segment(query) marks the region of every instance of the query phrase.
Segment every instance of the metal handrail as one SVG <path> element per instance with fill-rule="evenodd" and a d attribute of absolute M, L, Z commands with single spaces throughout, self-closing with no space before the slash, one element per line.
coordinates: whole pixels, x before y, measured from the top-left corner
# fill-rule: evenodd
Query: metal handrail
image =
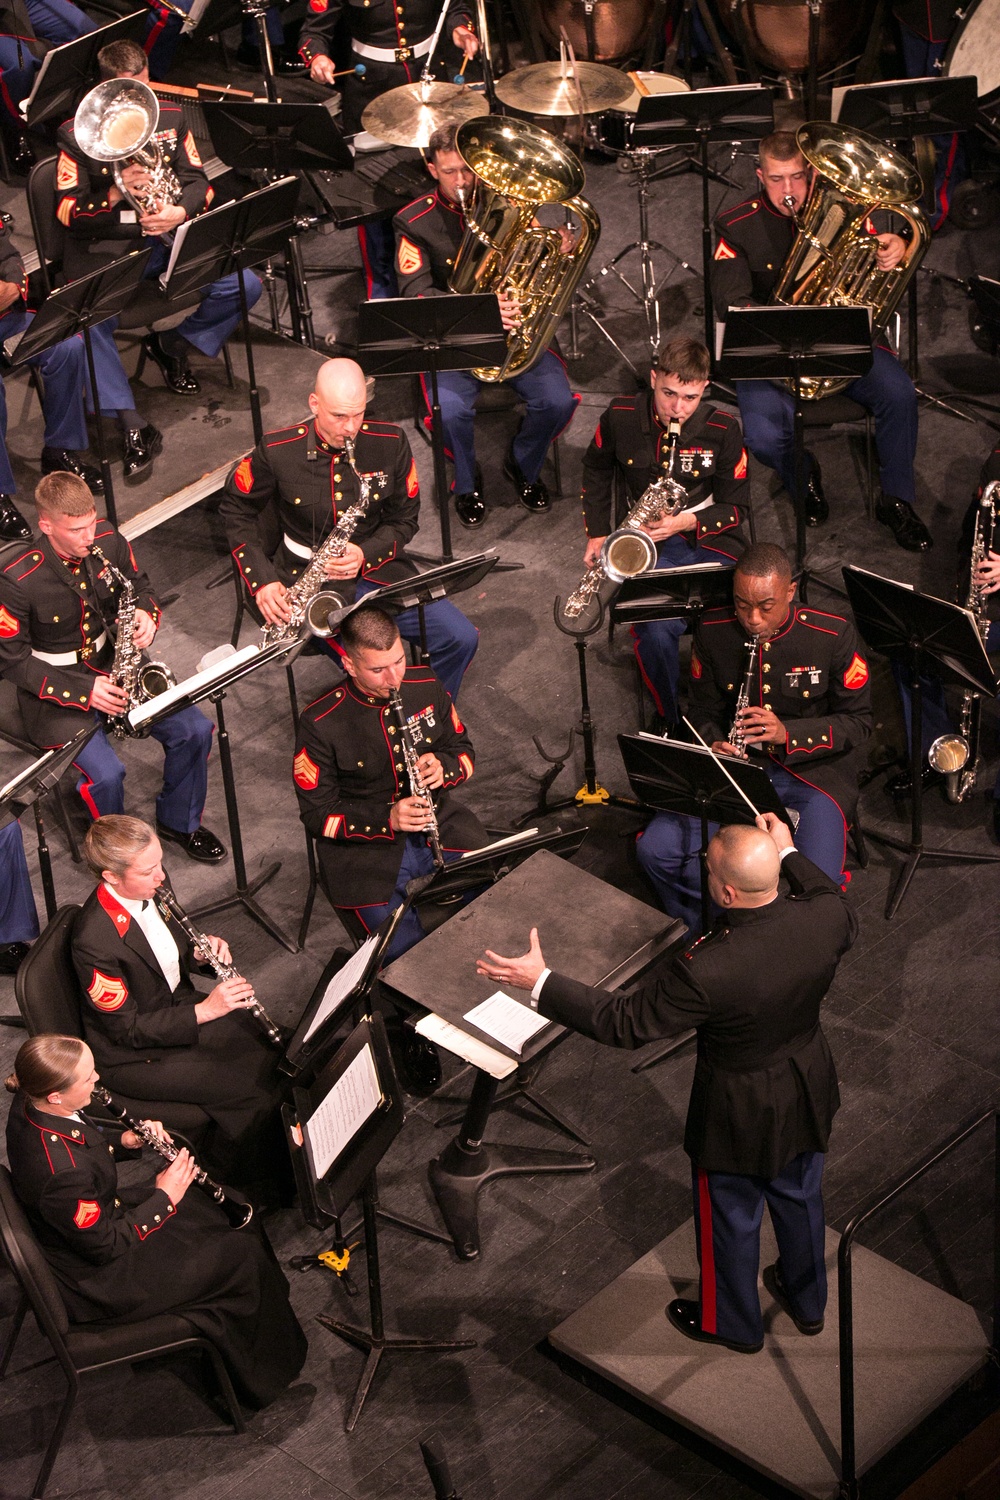
<path fill-rule="evenodd" d="M 995 1157 L 993 1302 L 991 1356 L 996 1361 L 1000 1347 L 1000 1109 L 992 1108 L 969 1119 L 944 1141 L 922 1158 L 897 1181 L 854 1216 L 841 1236 L 838 1253 L 841 1439 L 841 1470 L 840 1493 L 843 1500 L 856 1500 L 859 1494 L 856 1449 L 852 1267 L 851 1254 L 854 1237 L 864 1223 L 896 1198 L 990 1120 L 994 1121 Z"/>

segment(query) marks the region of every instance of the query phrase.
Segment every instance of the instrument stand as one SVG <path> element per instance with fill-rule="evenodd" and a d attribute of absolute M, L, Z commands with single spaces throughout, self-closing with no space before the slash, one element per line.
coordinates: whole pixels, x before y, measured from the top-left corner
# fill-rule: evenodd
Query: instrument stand
<path fill-rule="evenodd" d="M 924 755 L 922 740 L 922 677 L 930 675 L 945 684 L 968 688 L 993 699 L 998 684 L 971 611 L 853 566 L 845 566 L 843 574 L 859 635 L 874 649 L 907 669 L 912 694 L 910 735 L 911 821 L 909 840 L 866 828 L 865 836 L 875 842 L 904 853 L 906 857 L 887 899 L 885 919 L 892 919 L 923 859 L 949 860 L 964 863 L 1000 863 L 1000 853 L 984 854 L 952 848 L 929 848 L 923 843 L 922 778 Z"/>
<path fill-rule="evenodd" d="M 12 366 L 19 366 L 65 339 L 82 335 L 86 354 L 88 375 L 93 402 L 97 452 L 104 488 L 105 511 L 112 525 L 117 525 L 117 514 L 101 404 L 100 390 L 96 377 L 90 329 L 109 318 L 120 315 L 140 285 L 152 248 L 148 246 L 138 252 L 125 256 L 94 272 L 53 291 L 47 296 L 11 355 Z"/>
<path fill-rule="evenodd" d="M 507 355 L 507 340 L 502 324 L 497 297 L 493 294 L 451 295 L 438 297 L 385 299 L 363 302 L 359 309 L 357 359 L 366 375 L 429 374 L 431 388 L 432 442 L 436 499 L 440 526 L 442 555 L 447 562 L 452 560 L 450 505 L 438 384 L 438 373 L 502 365 Z"/>
<path fill-rule="evenodd" d="M 273 58 L 266 20 L 267 12 L 270 7 L 270 0 L 241 0 L 241 6 L 245 16 L 253 20 L 256 24 L 261 72 L 267 101 L 271 103 L 279 102 L 278 88 Z"/>
<path fill-rule="evenodd" d="M 719 370 L 725 377 L 735 380 L 763 379 L 792 382 L 794 402 L 794 449 L 795 493 L 791 497 L 795 514 L 795 571 L 801 599 L 806 602 L 809 582 L 813 578 L 836 593 L 841 591 L 809 568 L 807 559 L 805 497 L 807 475 L 804 442 L 802 379 L 809 377 L 857 377 L 866 373 L 872 366 L 872 337 L 867 306 L 779 306 L 766 308 L 728 309 Z"/>
<path fill-rule="evenodd" d="M 673 146 L 697 147 L 697 157 L 691 156 L 660 173 L 664 178 L 688 170 L 698 170 L 702 178 L 702 273 L 704 284 L 704 313 L 705 343 L 710 351 L 714 350 L 711 278 L 712 248 L 712 225 L 708 186 L 710 177 L 732 186 L 738 185 L 710 169 L 708 158 L 708 146 L 711 141 L 736 142 L 762 139 L 774 129 L 773 101 L 769 90 L 761 85 L 754 84 L 738 88 L 702 89 L 688 94 L 652 95 L 641 99 L 632 129 L 632 138 L 637 147 L 651 149 Z"/>

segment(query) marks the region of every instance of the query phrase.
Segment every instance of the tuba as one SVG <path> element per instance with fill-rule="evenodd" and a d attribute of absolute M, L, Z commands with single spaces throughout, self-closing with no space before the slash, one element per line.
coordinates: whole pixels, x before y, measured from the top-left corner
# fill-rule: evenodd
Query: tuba
<path fill-rule="evenodd" d="M 581 278 L 600 232 L 600 221 L 591 204 L 578 195 L 584 186 L 584 171 L 576 157 L 549 134 L 522 120 L 488 116 L 466 121 L 457 131 L 456 148 L 477 179 L 470 202 L 465 208 L 465 231 L 448 285 L 454 293 L 501 293 L 520 305 L 521 321 L 517 328 L 507 332 L 508 352 L 502 365 L 475 369 L 471 373 L 483 382 L 500 382 L 527 371 L 545 352 Z M 542 204 L 561 204 L 579 219 L 582 231 L 570 252 L 562 249 L 559 231 L 534 224 L 535 213 Z"/>
<path fill-rule="evenodd" d="M 802 212 L 793 216 L 797 233 L 776 285 L 773 301 L 789 305 L 869 305 L 874 330 L 885 329 L 929 245 L 931 230 L 918 201 L 923 191 L 920 175 L 906 159 L 869 135 L 831 123 L 816 122 L 803 125 L 795 132 L 799 150 L 814 170 L 813 188 Z M 891 210 L 907 220 L 913 231 L 904 259 L 891 270 L 879 270 L 876 257 L 877 241 L 866 225 L 870 214 L 878 210 Z M 845 389 L 855 377 L 838 378 L 805 377 L 802 382 L 802 397 L 811 400 Z"/>
<path fill-rule="evenodd" d="M 101 83 L 87 93 L 78 107 L 74 119 L 74 134 L 82 150 L 92 159 L 112 163 L 115 183 L 122 195 L 141 214 L 155 213 L 164 204 L 176 205 L 181 199 L 181 185 L 154 138 L 159 120 L 159 104 L 153 89 L 134 78 L 114 78 Z M 133 163 L 144 167 L 148 174 L 148 185 L 141 189 L 127 189 L 122 180 L 122 170 Z"/>

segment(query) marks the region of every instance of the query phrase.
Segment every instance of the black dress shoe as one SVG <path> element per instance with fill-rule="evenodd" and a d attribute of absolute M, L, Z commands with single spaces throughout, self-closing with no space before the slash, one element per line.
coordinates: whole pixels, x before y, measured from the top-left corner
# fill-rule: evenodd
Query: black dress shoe
<path fill-rule="evenodd" d="M 818 526 L 827 522 L 829 518 L 829 506 L 825 499 L 822 486 L 821 472 L 818 464 L 813 460 L 807 482 L 805 506 L 805 517 L 807 526 Z"/>
<path fill-rule="evenodd" d="M 718 1335 L 705 1332 L 701 1330 L 699 1304 L 695 1301 L 677 1298 L 666 1307 L 666 1316 L 673 1326 L 686 1337 L 699 1342 L 726 1348 L 739 1353 L 752 1354 L 759 1352 L 763 1347 L 763 1340 L 754 1344 L 749 1344 L 725 1339 Z"/>
<path fill-rule="evenodd" d="M 783 1310 L 790 1316 L 799 1332 L 807 1336 L 813 1336 L 823 1333 L 825 1318 L 812 1321 L 801 1319 L 794 1310 L 781 1275 L 780 1262 L 765 1268 L 762 1274 L 762 1280 L 766 1289 Z"/>
<path fill-rule="evenodd" d="M 912 793 L 912 781 L 909 769 L 890 778 L 885 782 L 884 789 L 886 793 L 895 799 L 899 800 L 910 797 Z M 926 764 L 921 771 L 921 785 L 924 792 L 944 782 L 943 774 Z"/>
<path fill-rule="evenodd" d="M 104 496 L 104 485 L 101 473 L 95 466 L 86 462 L 86 455 L 82 452 L 72 450 L 44 447 L 41 456 L 41 469 L 43 474 L 59 471 L 72 473 L 80 477 L 95 496 Z"/>
<path fill-rule="evenodd" d="M 162 448 L 162 434 L 150 423 L 140 429 L 127 429 L 123 435 L 123 475 L 126 483 L 136 483 L 150 467 Z"/>
<path fill-rule="evenodd" d="M 28 944 L 23 942 L 14 942 L 0 945 L 0 975 L 14 976 L 30 950 Z"/>
<path fill-rule="evenodd" d="M 533 483 L 527 482 L 510 450 L 503 463 L 503 473 L 514 485 L 517 490 L 521 504 L 530 511 L 538 513 L 550 510 L 551 502 L 547 488 L 540 480 Z"/>
<path fill-rule="evenodd" d="M 927 528 L 910 505 L 895 497 L 883 495 L 876 509 L 876 517 L 892 531 L 896 541 L 905 550 L 920 552 L 928 550 L 933 544 L 933 540 Z"/>
<path fill-rule="evenodd" d="M 199 393 L 201 389 L 199 382 L 190 370 L 186 355 L 173 355 L 166 352 L 157 333 L 152 332 L 143 339 L 142 344 L 148 358 L 158 366 L 168 387 L 177 394 L 190 395 Z"/>
<path fill-rule="evenodd" d="M 227 851 L 220 841 L 205 827 L 201 826 L 190 834 L 171 829 L 157 820 L 156 829 L 158 838 L 179 844 L 191 858 L 199 862 L 214 864 L 223 861 L 227 856 Z"/>
<path fill-rule="evenodd" d="M 26 541 L 31 539 L 32 533 L 31 528 L 13 503 L 13 499 L 10 495 L 0 494 L 0 541 Z"/>
<path fill-rule="evenodd" d="M 477 491 L 455 494 L 455 509 L 459 519 L 463 525 L 471 529 L 480 526 L 485 519 L 487 512 L 485 502 Z"/>

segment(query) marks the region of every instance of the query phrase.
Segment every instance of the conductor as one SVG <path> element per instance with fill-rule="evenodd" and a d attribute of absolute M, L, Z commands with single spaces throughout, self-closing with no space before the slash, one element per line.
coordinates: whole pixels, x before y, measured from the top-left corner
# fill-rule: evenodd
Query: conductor
<path fill-rule="evenodd" d="M 665 1310 L 670 1323 L 688 1338 L 752 1355 L 763 1347 L 763 1323 L 757 1288 L 760 1222 L 766 1201 L 775 1231 L 780 1258 L 763 1272 L 764 1286 L 805 1335 L 822 1332 L 827 1294 L 821 1181 L 829 1134 L 839 1102 L 836 1069 L 818 1015 L 840 959 L 856 936 L 856 921 L 836 884 L 794 848 L 788 827 L 773 814 L 762 814 L 756 826 L 724 826 L 706 851 L 710 894 L 721 912 L 713 931 L 678 956 L 656 978 L 629 995 L 596 989 L 552 972 L 546 965 L 534 928 L 528 953 L 507 959 L 488 950 L 476 965 L 479 973 L 504 986 L 530 990 L 533 1007 L 545 1016 L 608 1045 L 632 1048 L 694 1027 L 697 1031 L 697 1058 L 683 1147 L 691 1159 L 700 1284 L 699 1300 L 674 1299 Z M 782 873 L 792 892 L 778 895 Z"/>

